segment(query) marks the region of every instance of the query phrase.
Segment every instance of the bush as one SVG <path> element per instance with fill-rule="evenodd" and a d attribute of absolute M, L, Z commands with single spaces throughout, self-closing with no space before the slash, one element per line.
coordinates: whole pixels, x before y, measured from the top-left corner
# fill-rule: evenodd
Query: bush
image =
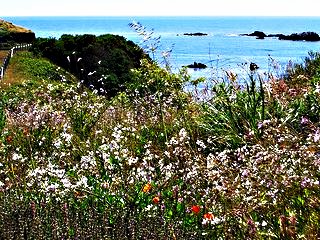
<path fill-rule="evenodd" d="M 111 97 L 116 95 L 119 91 L 123 91 L 128 83 L 132 82 L 132 78 L 131 69 L 140 67 L 140 59 L 147 57 L 141 49 L 131 41 L 127 41 L 124 37 L 108 34 L 99 36 L 89 35 L 63 35 L 58 39 L 38 38 L 33 45 L 31 51 L 41 55 L 51 60 L 56 64 L 64 68 L 74 74 L 82 82 L 88 87 L 98 90 L 99 93 Z"/>

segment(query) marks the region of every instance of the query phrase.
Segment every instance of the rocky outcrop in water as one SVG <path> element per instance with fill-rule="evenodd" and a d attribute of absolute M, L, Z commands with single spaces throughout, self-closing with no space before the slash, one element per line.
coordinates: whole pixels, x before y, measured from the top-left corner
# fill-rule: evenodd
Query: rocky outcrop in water
<path fill-rule="evenodd" d="M 205 64 L 201 63 L 194 62 L 193 64 L 190 64 L 185 67 L 189 68 L 202 69 L 208 68 L 207 67 Z"/>
<path fill-rule="evenodd" d="M 247 34 L 241 34 L 241 36 L 254 36 L 258 39 L 263 39 L 268 36 L 263 32 L 259 31 L 254 31 L 253 33 Z"/>
<path fill-rule="evenodd" d="M 182 35 L 189 36 L 206 36 L 209 34 L 205 33 L 197 32 L 195 33 L 185 33 Z"/>
<path fill-rule="evenodd" d="M 314 32 L 304 32 L 300 33 L 294 33 L 290 35 L 281 35 L 279 36 L 279 40 L 284 40 L 301 41 L 320 41 L 320 38 L 318 34 Z"/>
<path fill-rule="evenodd" d="M 313 32 L 309 32 L 295 33 L 289 35 L 281 34 L 271 34 L 267 35 L 263 32 L 259 31 L 254 31 L 253 33 L 247 34 L 241 34 L 241 36 L 254 36 L 258 38 L 256 39 L 263 39 L 267 37 L 276 37 L 280 40 L 303 41 L 320 41 L 320 37 L 317 33 Z"/>

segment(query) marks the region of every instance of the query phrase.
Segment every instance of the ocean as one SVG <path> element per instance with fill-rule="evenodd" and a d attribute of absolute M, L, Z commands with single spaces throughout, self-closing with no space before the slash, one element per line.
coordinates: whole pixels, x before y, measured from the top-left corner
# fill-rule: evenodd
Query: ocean
<path fill-rule="evenodd" d="M 320 17 L 2 17 L 6 20 L 34 31 L 37 37 L 51 37 L 58 38 L 63 34 L 93 34 L 98 35 L 110 33 L 120 35 L 142 46 L 142 38 L 128 25 L 134 21 L 139 22 L 148 30 L 152 31 L 155 37 L 160 36 L 160 41 L 155 57 L 161 65 L 162 59 L 161 52 L 171 51 L 170 64 L 175 72 L 183 66 L 197 62 L 205 63 L 209 68 L 202 70 L 189 70 L 193 76 L 208 76 L 217 71 L 224 71 L 231 70 L 237 73 L 245 72 L 249 62 L 253 62 L 257 64 L 261 73 L 273 71 L 284 72 L 289 62 L 301 64 L 310 51 L 320 51 L 320 42 L 286 41 L 275 38 L 266 38 L 262 40 L 242 35 L 256 31 L 262 31 L 268 34 L 289 34 L 310 31 L 320 33 Z M 184 33 L 195 33 L 197 32 L 205 33 L 207 36 L 185 36 Z"/>

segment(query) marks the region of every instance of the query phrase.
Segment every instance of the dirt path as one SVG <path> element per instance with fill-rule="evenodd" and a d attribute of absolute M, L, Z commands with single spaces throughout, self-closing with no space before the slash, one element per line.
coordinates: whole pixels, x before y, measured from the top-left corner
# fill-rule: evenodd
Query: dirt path
<path fill-rule="evenodd" d="M 0 79 L 0 89 L 3 88 L 5 88 L 11 86 L 11 85 L 16 83 L 20 83 L 24 80 L 23 79 L 16 71 L 15 68 L 15 64 L 10 61 L 10 62 L 7 69 L 3 79 Z M 0 66 L 1 65 L 4 58 L 7 56 L 8 52 L 9 51 L 0 51 Z M 3 57 L 3 59 L 2 58 Z M 1 60 L 2 59 L 2 61 Z"/>
<path fill-rule="evenodd" d="M 0 50 L 0 65 L 2 65 L 4 59 L 8 54 L 8 50 Z"/>

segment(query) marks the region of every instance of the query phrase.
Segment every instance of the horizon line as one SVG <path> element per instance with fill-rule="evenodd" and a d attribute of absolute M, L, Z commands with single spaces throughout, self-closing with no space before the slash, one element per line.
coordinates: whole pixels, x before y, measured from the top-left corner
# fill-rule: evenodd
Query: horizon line
<path fill-rule="evenodd" d="M 0 18 L 9 17 L 194 17 L 198 18 L 205 17 L 258 17 L 256 18 L 262 17 L 260 18 L 267 17 L 290 17 L 297 18 L 301 17 L 308 18 L 316 18 L 316 17 L 320 18 L 320 16 L 316 15 L 313 16 L 309 15 L 2 15 Z"/>

